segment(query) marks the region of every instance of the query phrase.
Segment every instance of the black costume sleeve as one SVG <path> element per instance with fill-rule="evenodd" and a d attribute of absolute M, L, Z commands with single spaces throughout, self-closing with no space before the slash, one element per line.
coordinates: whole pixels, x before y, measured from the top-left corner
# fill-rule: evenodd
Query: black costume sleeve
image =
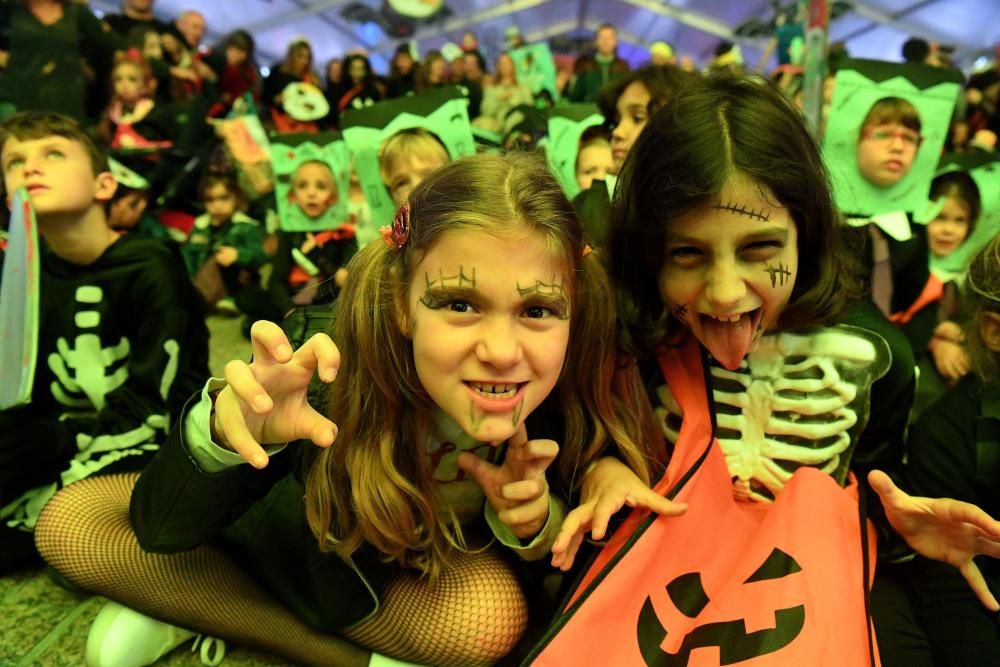
<path fill-rule="evenodd" d="M 219 473 L 202 472 L 184 443 L 184 421 L 183 417 L 172 430 L 167 441 L 144 471 L 137 482 L 131 499 L 130 519 L 140 545 L 146 551 L 157 553 L 173 553 L 192 549 L 214 538 L 268 491 L 275 482 L 288 473 L 290 455 L 285 452 L 271 457 L 267 467 L 260 471 L 249 465 L 241 465 Z M 189 403 L 189 407 L 201 397 L 197 393 Z"/>

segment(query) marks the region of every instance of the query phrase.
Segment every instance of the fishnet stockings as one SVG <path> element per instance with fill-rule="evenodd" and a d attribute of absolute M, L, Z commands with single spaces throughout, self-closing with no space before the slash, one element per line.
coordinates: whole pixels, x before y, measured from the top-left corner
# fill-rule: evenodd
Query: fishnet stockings
<path fill-rule="evenodd" d="M 140 548 L 128 520 L 128 505 L 136 474 L 92 477 L 68 486 L 51 500 L 36 525 L 36 544 L 47 561 L 73 583 L 162 620 L 237 643 L 252 646 L 308 665 L 368 665 L 369 653 L 340 637 L 321 633 L 309 627 L 265 591 L 222 552 L 210 546 L 172 555 L 150 554 Z M 460 555 L 432 588 L 414 575 L 404 572 L 388 586 L 376 615 L 343 633 L 351 641 L 397 658 L 441 666 L 487 664 L 505 655 L 517 643 L 527 623 L 527 607 L 520 585 L 510 566 L 494 552 Z"/>
<path fill-rule="evenodd" d="M 354 641 L 379 652 L 422 664 L 446 666 L 457 665 L 486 665 L 497 661 L 513 648 L 525 630 L 528 618 L 527 604 L 520 584 L 510 565 L 494 551 L 487 550 L 480 553 L 458 554 L 431 589 L 426 580 L 408 572 L 402 573 L 389 584 L 382 598 L 379 611 L 370 619 L 345 631 L 344 635 Z"/>

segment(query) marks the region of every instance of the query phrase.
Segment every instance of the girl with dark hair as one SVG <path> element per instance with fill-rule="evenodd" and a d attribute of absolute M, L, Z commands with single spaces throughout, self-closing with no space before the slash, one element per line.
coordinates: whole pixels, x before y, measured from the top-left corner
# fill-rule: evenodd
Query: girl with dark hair
<path fill-rule="evenodd" d="M 541 158 L 479 155 L 448 164 L 427 177 L 409 196 L 383 237 L 362 249 L 349 264 L 350 277 L 337 302 L 331 338 L 319 333 L 295 351 L 279 328 L 262 322 L 253 326 L 254 361 L 228 363 L 225 382 L 212 380 L 136 485 L 131 504 L 132 533 L 125 506 L 133 478 L 116 478 L 102 486 L 74 485 L 39 523 L 39 545 L 49 561 L 74 582 L 157 617 L 270 649 L 298 662 L 365 666 L 369 656 L 341 638 L 381 653 L 430 665 L 474 665 L 495 662 L 514 646 L 527 624 L 525 595 L 505 552 L 529 561 L 546 557 L 579 474 L 612 441 L 643 482 L 650 478 L 639 444 L 651 437 L 651 416 L 639 409 L 643 392 L 633 367 L 616 364 L 612 294 L 599 258 L 586 247 L 571 206 Z M 131 627 L 164 626 L 118 605 L 106 614 L 95 645 L 144 641 Z M 307 402 L 309 384 L 316 374 L 328 387 L 321 402 Z M 213 539 L 238 564 L 205 544 Z M 542 420 L 524 423 L 543 404 Z M 79 511 L 95 502 L 107 512 Z"/>
<path fill-rule="evenodd" d="M 621 323 L 619 340 L 627 352 L 639 358 L 671 454 L 657 492 L 688 503 L 687 515 L 658 522 L 661 527 L 638 532 L 603 584 L 630 558 L 656 558 L 656 579 L 687 576 L 697 568 L 711 600 L 756 598 L 740 592 L 769 553 L 778 548 L 785 573 L 801 571 L 807 611 L 802 626 L 790 637 L 803 636 L 785 658 L 791 664 L 868 664 L 872 634 L 867 620 L 869 557 L 876 549 L 874 527 L 858 519 L 866 478 L 882 500 L 888 522 L 916 551 L 959 567 L 984 604 L 994 611 L 1000 607 L 979 578 L 972 556 L 1000 552 L 1000 526 L 979 509 L 956 501 L 909 498 L 872 466 L 898 463 L 902 451 L 879 452 L 883 441 L 866 437 L 869 390 L 890 365 L 887 343 L 864 328 L 840 325 L 853 284 L 821 155 L 797 110 L 767 81 L 723 76 L 690 84 L 653 116 L 630 151 L 618 181 L 607 246 Z M 555 566 L 569 568 L 586 530 L 602 540 L 612 514 L 649 492 L 621 463 L 605 457 L 585 475 L 580 507 L 570 513 L 553 549 Z M 615 535 L 597 563 L 604 563 L 625 544 L 637 524 L 630 520 Z M 681 628 L 670 624 L 676 643 L 693 639 L 698 613 L 691 612 Z M 756 612 L 745 603 L 725 611 L 724 618 L 748 618 Z M 771 635 L 763 631 L 746 640 L 763 653 Z M 599 655 L 594 661 L 624 665 L 616 656 Z M 819 506 L 827 517 L 817 529 Z M 827 632 L 830 623 L 838 627 L 839 637 Z"/>
<path fill-rule="evenodd" d="M 624 74 L 602 89 L 598 97 L 598 103 L 607 124 L 611 127 L 612 168 L 609 172 L 612 176 L 618 174 L 631 148 L 651 115 L 680 91 L 687 82 L 693 79 L 693 75 L 671 66 L 648 66 Z M 614 189 L 602 178 L 575 197 L 573 203 L 584 223 L 590 241 L 598 246 L 603 246 L 607 231 L 607 218 L 610 207 L 610 192 Z"/>
<path fill-rule="evenodd" d="M 255 43 L 250 34 L 242 30 L 236 30 L 223 38 L 208 57 L 207 62 L 216 71 L 218 78 L 219 101 L 209 112 L 210 117 L 224 117 L 235 101 L 245 94 L 250 93 L 254 101 L 259 101 L 261 94 L 261 77 L 254 57 Z"/>
<path fill-rule="evenodd" d="M 349 108 L 360 108 L 382 100 L 382 94 L 378 87 L 368 58 L 363 55 L 355 53 L 347 56 L 343 59 L 342 74 L 342 81 L 337 92 L 337 98 L 331 106 L 331 112 L 339 114 Z"/>
<path fill-rule="evenodd" d="M 408 44 L 402 44 L 396 50 L 390 62 L 390 68 L 387 80 L 387 86 L 386 97 L 391 99 L 411 94 L 415 89 L 415 76 L 419 66 L 414 60 Z"/>

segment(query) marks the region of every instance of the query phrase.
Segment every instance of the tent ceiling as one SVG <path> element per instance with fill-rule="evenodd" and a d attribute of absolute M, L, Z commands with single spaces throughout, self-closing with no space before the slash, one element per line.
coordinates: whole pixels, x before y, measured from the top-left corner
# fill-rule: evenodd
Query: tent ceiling
<path fill-rule="evenodd" d="M 600 23 L 609 22 L 619 27 L 622 55 L 637 64 L 647 58 L 647 45 L 656 40 L 669 41 L 678 52 L 705 63 L 721 39 L 740 41 L 747 63 L 756 64 L 764 41 L 733 38 L 733 29 L 749 19 L 771 19 L 771 0 L 533 0 L 445 0 L 451 15 L 438 21 L 418 25 L 414 36 L 423 51 L 448 41 L 459 42 L 463 30 L 475 29 L 488 56 L 495 55 L 502 47 L 504 30 L 516 24 L 529 40 L 568 37 L 587 38 Z M 377 69 L 400 41 L 390 37 L 376 23 L 361 24 L 344 18 L 342 11 L 352 3 L 379 9 L 380 0 L 156 0 L 156 15 L 168 20 L 183 10 L 199 6 L 209 25 L 208 44 L 235 28 L 247 28 L 257 38 L 259 63 L 267 66 L 282 56 L 288 42 L 301 35 L 311 40 L 319 64 L 362 45 L 373 54 Z M 831 24 L 830 40 L 845 40 L 852 56 L 898 60 L 902 43 L 912 35 L 956 46 L 966 66 L 974 57 L 989 53 L 1000 40 L 1000 3 L 995 0 L 849 0 L 851 9 Z M 91 0 L 92 8 L 106 12 L 118 12 L 118 0 Z"/>

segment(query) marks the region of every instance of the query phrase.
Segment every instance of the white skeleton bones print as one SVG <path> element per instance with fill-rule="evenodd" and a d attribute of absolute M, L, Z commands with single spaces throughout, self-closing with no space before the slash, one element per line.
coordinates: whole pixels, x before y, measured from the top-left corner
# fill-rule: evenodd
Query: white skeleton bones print
<path fill-rule="evenodd" d="M 104 299 L 103 290 L 96 285 L 78 287 L 74 296 L 79 307 L 73 319 L 78 333 L 71 341 L 64 337 L 57 338 L 56 351 L 49 354 L 46 361 L 55 378 L 49 386 L 53 397 L 64 409 L 61 419 L 90 417 L 105 408 L 108 394 L 120 388 L 129 378 L 128 360 L 132 352 L 131 342 L 124 335 L 117 344 L 103 348 L 98 333 L 103 314 L 98 310 Z M 132 429 L 123 432 L 99 434 L 78 433 L 76 437 L 77 452 L 60 476 L 60 483 L 31 489 L 0 509 L 0 518 L 12 527 L 21 526 L 32 528 L 42 508 L 61 486 L 80 480 L 125 457 L 138 455 L 157 449 L 169 427 L 168 414 L 148 414 L 142 423 L 136 423 Z M 180 348 L 176 340 L 168 339 L 162 348 L 167 358 L 159 388 L 161 397 L 166 400 L 178 371 Z"/>
<path fill-rule="evenodd" d="M 718 438 L 730 472 L 736 497 L 766 502 L 774 499 L 799 466 L 816 467 L 845 483 L 851 451 L 868 418 L 870 385 L 887 371 L 892 360 L 887 343 L 875 334 L 855 327 L 839 326 L 803 333 L 783 333 L 766 335 L 735 372 L 713 365 L 710 369 Z M 667 386 L 657 389 L 661 405 L 656 411 L 668 440 L 676 443 L 683 414 Z"/>

